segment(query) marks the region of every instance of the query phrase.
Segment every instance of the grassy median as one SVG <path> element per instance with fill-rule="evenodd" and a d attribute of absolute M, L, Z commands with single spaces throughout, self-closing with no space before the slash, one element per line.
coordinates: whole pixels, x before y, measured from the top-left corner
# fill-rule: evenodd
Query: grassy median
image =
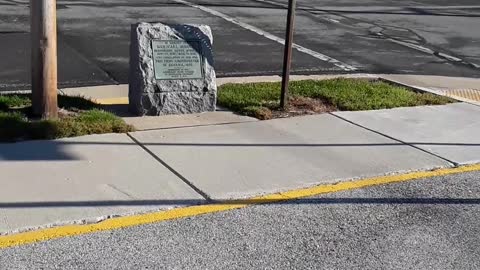
<path fill-rule="evenodd" d="M 428 105 L 441 105 L 456 101 L 451 99 L 428 93 L 417 93 L 406 88 L 393 85 L 379 80 L 351 79 L 340 78 L 336 79 L 315 81 L 311 80 L 291 82 L 289 87 L 290 91 L 289 109 L 281 110 L 279 106 L 280 88 L 280 83 L 225 84 L 220 87 L 218 95 L 218 104 L 241 114 L 252 116 L 261 119 L 267 119 L 279 117 L 335 111 L 348 111 L 371 110 Z"/>
<path fill-rule="evenodd" d="M 30 96 L 23 94 L 13 94 L 11 95 L 0 95 L 0 141 L 15 141 L 37 139 L 52 139 L 66 137 L 71 137 L 91 134 L 112 133 L 122 133 L 132 131 L 133 127 L 127 124 L 120 118 L 108 112 L 101 110 L 98 104 L 86 99 L 80 97 L 58 96 L 59 112 L 59 118 L 55 120 L 41 120 L 31 118 L 31 105 Z"/>

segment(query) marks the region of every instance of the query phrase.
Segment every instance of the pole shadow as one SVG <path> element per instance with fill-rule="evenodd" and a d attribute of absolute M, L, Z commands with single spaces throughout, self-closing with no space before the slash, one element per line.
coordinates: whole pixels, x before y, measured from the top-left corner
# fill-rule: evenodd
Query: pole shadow
<path fill-rule="evenodd" d="M 289 200 L 275 199 L 218 200 L 209 200 L 211 201 L 197 199 L 169 200 L 105 200 L 101 201 L 97 200 L 93 201 L 55 201 L 21 202 L 0 202 L 0 209 L 47 208 L 56 208 L 91 207 L 150 206 L 190 206 L 208 204 L 246 205 L 256 205 L 277 203 L 287 205 L 356 205 L 382 205 L 391 204 L 414 205 L 476 205 L 480 204 L 480 198 L 388 198 L 385 197 L 381 198 L 309 198 Z"/>

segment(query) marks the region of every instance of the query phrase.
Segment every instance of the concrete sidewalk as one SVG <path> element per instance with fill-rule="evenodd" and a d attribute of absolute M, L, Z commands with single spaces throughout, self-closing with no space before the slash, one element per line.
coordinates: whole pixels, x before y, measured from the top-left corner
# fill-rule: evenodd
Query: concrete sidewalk
<path fill-rule="evenodd" d="M 49 141 L 35 141 L 12 144 L 0 144 L 0 233 L 74 222 L 94 222 L 116 215 L 122 215 L 201 203 L 214 199 L 236 199 L 327 183 L 332 183 L 351 179 L 409 171 L 424 170 L 480 162 L 480 107 L 463 103 L 441 106 L 421 107 L 362 112 L 346 112 L 262 121 L 170 128 L 123 134 L 97 135 Z"/>
<path fill-rule="evenodd" d="M 138 117 L 131 115 L 128 111 L 128 85 L 107 85 L 101 86 L 71 88 L 61 89 L 60 92 L 65 95 L 82 96 L 93 100 L 104 105 L 104 109 L 113 112 L 118 115 L 122 116 L 127 123 L 133 125 L 138 130 L 148 130 L 178 127 L 227 124 L 234 123 L 257 121 L 252 118 L 233 114 L 220 108 L 220 112 L 201 114 L 194 114 L 186 116 Z M 398 75 L 392 74 L 388 75 L 376 74 L 339 74 L 335 75 L 293 75 L 289 78 L 293 81 L 306 80 L 323 80 L 337 78 L 349 78 L 380 79 L 392 83 L 397 84 L 420 91 L 429 92 L 439 95 L 446 96 L 474 105 L 480 106 L 480 79 L 457 77 L 414 75 Z M 253 76 L 251 77 L 239 77 L 217 78 L 217 86 L 230 83 L 281 82 L 281 76 Z"/>

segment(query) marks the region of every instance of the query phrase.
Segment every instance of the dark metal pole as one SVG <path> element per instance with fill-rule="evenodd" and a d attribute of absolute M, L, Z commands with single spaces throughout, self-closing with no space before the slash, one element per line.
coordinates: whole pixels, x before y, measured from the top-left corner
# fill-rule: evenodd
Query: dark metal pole
<path fill-rule="evenodd" d="M 284 53 L 284 59 L 283 68 L 282 81 L 281 98 L 280 105 L 282 109 L 286 109 L 288 102 L 288 90 L 290 70 L 291 65 L 292 49 L 294 26 L 295 12 L 296 0 L 289 0 L 287 19 L 286 36 L 285 40 Z"/>

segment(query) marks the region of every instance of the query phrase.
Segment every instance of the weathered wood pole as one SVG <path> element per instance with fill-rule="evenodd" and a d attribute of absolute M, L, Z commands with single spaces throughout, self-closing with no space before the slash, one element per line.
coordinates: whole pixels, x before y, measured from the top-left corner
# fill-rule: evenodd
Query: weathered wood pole
<path fill-rule="evenodd" d="M 289 0 L 288 9 L 287 19 L 286 34 L 284 50 L 284 58 L 282 80 L 282 84 L 280 105 L 282 109 L 286 109 L 288 105 L 288 91 L 289 79 L 291 63 L 294 26 L 295 12 L 296 0 Z"/>
<path fill-rule="evenodd" d="M 36 116 L 40 116 L 45 119 L 50 119 L 58 117 L 57 92 L 57 43 L 56 0 L 30 0 L 31 30 L 31 73 L 32 95 L 32 104 L 33 112 Z"/>

